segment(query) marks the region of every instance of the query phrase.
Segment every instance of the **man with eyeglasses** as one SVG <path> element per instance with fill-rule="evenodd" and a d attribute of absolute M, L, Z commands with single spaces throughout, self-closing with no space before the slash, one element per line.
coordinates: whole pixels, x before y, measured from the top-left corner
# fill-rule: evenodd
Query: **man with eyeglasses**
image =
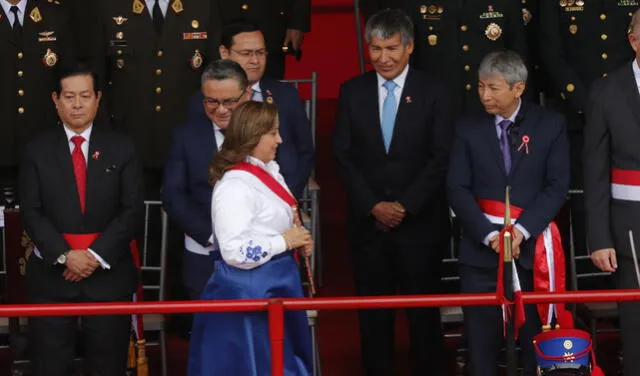
<path fill-rule="evenodd" d="M 171 145 L 164 171 L 162 195 L 164 209 L 184 234 L 184 243 L 185 251 L 182 264 L 183 282 L 192 300 L 198 299 L 213 270 L 214 261 L 221 256 L 212 241 L 211 203 L 212 187 L 209 183 L 208 168 L 213 157 L 224 141 L 224 133 L 229 123 L 233 110 L 238 104 L 249 100 L 251 91 L 246 73 L 238 63 L 230 60 L 217 60 L 210 64 L 204 71 L 201 77 L 202 100 L 200 105 L 204 110 L 204 115 L 191 117 L 185 123 L 175 128 L 171 140 Z"/>
<path fill-rule="evenodd" d="M 218 51 L 222 58 L 232 60 L 240 64 L 246 73 L 251 87 L 251 100 L 275 103 L 278 108 L 280 131 L 283 142 L 278 148 L 276 159 L 280 167 L 280 171 L 293 194 L 297 197 L 301 196 L 310 176 L 314 163 L 314 150 L 311 127 L 298 93 L 293 86 L 264 76 L 268 53 L 263 34 L 256 25 L 246 22 L 238 22 L 224 26 L 222 31 L 221 44 Z M 201 103 L 202 97 L 199 92 L 191 101 L 189 116 L 201 116 L 203 109 Z"/>

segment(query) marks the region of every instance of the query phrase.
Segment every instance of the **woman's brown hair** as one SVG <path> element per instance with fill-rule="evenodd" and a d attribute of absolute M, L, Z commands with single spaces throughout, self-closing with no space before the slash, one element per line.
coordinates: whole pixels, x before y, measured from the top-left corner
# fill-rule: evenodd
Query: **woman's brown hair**
<path fill-rule="evenodd" d="M 248 101 L 237 106 L 234 110 L 228 127 L 225 133 L 225 139 L 220 151 L 217 152 L 209 168 L 210 182 L 213 186 L 219 180 L 220 180 L 226 171 L 239 162 L 243 161 L 255 148 L 258 144 L 262 136 L 271 131 L 274 127 L 277 120 L 277 110 L 276 105 L 263 102 Z"/>

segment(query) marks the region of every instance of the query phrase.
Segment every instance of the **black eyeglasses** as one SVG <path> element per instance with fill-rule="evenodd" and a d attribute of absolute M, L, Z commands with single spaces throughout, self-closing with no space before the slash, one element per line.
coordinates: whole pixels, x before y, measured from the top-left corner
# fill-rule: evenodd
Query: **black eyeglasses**
<path fill-rule="evenodd" d="M 234 98 L 228 98 L 221 101 L 213 98 L 208 97 L 204 97 L 203 102 L 205 105 L 213 110 L 217 110 L 221 106 L 227 109 L 232 109 L 238 104 L 240 100 L 245 94 L 245 90 L 243 90 L 241 94 Z"/>

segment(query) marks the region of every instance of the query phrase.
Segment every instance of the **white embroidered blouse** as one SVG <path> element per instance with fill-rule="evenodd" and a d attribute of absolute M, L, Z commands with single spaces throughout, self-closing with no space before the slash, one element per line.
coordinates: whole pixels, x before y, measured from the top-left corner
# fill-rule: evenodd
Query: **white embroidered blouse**
<path fill-rule="evenodd" d="M 215 239 L 219 246 L 222 258 L 229 265 L 243 269 L 253 269 L 267 262 L 274 256 L 286 251 L 286 242 L 281 234 L 291 228 L 293 224 L 293 211 L 290 207 L 255 176 L 245 171 L 233 170 L 225 173 L 220 181 L 215 185 L 212 200 L 212 216 Z M 283 176 L 279 172 L 279 166 L 274 160 L 266 164 L 253 157 L 247 157 L 246 161 L 264 169 L 286 188 Z"/>

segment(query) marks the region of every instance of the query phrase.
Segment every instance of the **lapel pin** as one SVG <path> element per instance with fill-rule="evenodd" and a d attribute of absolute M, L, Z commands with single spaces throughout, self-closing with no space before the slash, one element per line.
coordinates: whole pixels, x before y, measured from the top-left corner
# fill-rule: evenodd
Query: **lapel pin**
<path fill-rule="evenodd" d="M 410 96 L 406 96 L 405 101 L 408 105 L 409 104 L 412 103 L 412 100 Z"/>
<path fill-rule="evenodd" d="M 101 153 L 100 151 L 95 151 L 92 155 L 92 159 L 97 160 L 99 160 Z"/>
<path fill-rule="evenodd" d="M 528 135 L 523 135 L 521 141 L 522 139 L 522 142 L 518 148 L 517 150 L 520 151 L 524 148 L 525 152 L 525 154 L 529 154 L 528 144 L 529 144 L 530 139 Z"/>

